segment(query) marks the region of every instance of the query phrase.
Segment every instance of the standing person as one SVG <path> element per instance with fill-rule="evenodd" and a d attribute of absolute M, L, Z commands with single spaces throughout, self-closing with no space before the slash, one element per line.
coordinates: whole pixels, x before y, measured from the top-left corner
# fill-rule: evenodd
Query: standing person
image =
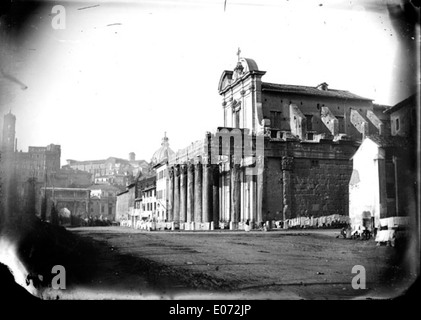
<path fill-rule="evenodd" d="M 352 230 L 351 226 L 348 222 L 346 230 L 346 238 L 349 238 L 347 239 L 351 238 L 351 234 Z"/>
<path fill-rule="evenodd" d="M 250 231 L 251 230 L 250 221 L 248 218 L 245 223 L 245 231 Z"/>

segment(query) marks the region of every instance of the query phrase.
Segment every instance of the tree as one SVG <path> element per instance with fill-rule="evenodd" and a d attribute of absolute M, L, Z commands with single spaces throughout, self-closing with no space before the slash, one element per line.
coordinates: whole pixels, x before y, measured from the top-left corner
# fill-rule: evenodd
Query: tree
<path fill-rule="evenodd" d="M 36 215 L 36 178 L 29 178 L 26 183 L 25 189 L 26 207 L 25 209 L 27 217 Z"/>
<path fill-rule="evenodd" d="M 42 221 L 46 221 L 47 207 L 47 198 L 44 196 L 43 195 L 41 206 L 41 219 Z"/>
<path fill-rule="evenodd" d="M 55 206 L 55 204 L 56 203 L 52 202 L 51 212 L 50 215 L 51 219 L 51 223 L 54 225 L 58 225 L 59 224 L 58 217 L 58 212 Z"/>

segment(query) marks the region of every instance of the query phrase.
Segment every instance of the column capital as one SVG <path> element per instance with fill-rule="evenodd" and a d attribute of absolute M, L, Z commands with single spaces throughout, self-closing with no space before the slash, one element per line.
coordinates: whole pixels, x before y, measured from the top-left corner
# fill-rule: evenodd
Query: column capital
<path fill-rule="evenodd" d="M 172 166 L 168 168 L 168 170 L 169 178 L 172 179 L 174 178 L 174 167 Z"/>
<path fill-rule="evenodd" d="M 180 175 L 180 165 L 176 164 L 178 165 L 174 165 L 174 173 L 176 177 Z"/>
<path fill-rule="evenodd" d="M 213 166 L 209 163 L 206 163 L 202 164 L 204 170 L 205 168 L 208 169 L 212 167 Z"/>
<path fill-rule="evenodd" d="M 196 170 L 200 170 L 202 168 L 203 164 L 199 162 L 194 164 Z"/>

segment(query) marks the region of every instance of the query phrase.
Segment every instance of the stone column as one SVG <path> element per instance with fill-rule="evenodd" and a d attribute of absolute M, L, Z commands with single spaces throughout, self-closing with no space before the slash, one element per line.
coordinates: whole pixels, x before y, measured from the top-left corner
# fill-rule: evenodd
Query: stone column
<path fill-rule="evenodd" d="M 291 217 L 292 193 L 292 184 L 291 171 L 293 167 L 293 158 L 284 156 L 281 161 L 282 174 L 283 180 L 283 220 L 292 218 Z"/>
<path fill-rule="evenodd" d="M 249 218 L 251 222 L 255 222 L 257 220 L 256 211 L 256 176 L 251 176 L 250 179 L 250 188 L 249 207 L 250 207 L 249 212 Z"/>
<path fill-rule="evenodd" d="M 241 170 L 239 164 L 233 164 L 231 170 L 231 222 L 237 223 L 239 222 L 241 207 L 241 195 L 240 174 Z"/>
<path fill-rule="evenodd" d="M 224 176 L 224 203 L 224 207 L 223 220 L 226 221 L 230 221 L 231 217 L 231 212 L 232 208 L 231 201 L 231 196 L 232 192 L 231 191 L 231 176 L 230 172 L 226 172 Z"/>
<path fill-rule="evenodd" d="M 181 166 L 180 164 L 180 222 L 184 222 L 186 221 L 187 203 L 187 168 L 186 164 L 182 164 Z"/>
<path fill-rule="evenodd" d="M 194 199 L 194 221 L 197 222 L 202 222 L 202 169 L 202 165 L 203 164 L 199 163 L 195 165 L 195 183 L 194 190 L 195 188 Z"/>
<path fill-rule="evenodd" d="M 395 215 L 398 216 L 400 215 L 400 205 L 399 201 L 400 197 L 399 190 L 399 162 L 398 157 L 394 156 L 393 155 L 392 162 L 393 160 L 394 170 L 395 194 Z"/>
<path fill-rule="evenodd" d="M 219 218 L 219 166 L 217 165 L 211 165 L 212 177 L 212 221 L 214 221 L 214 224 L 217 229 L 219 225 L 220 216 Z"/>
<path fill-rule="evenodd" d="M 174 169 L 175 168 L 171 167 L 168 169 L 169 175 L 169 181 L 167 197 L 168 197 L 168 202 L 167 213 L 168 211 L 167 221 L 172 222 L 173 220 L 173 216 L 174 196 Z"/>
<path fill-rule="evenodd" d="M 263 220 L 263 199 L 264 193 L 263 195 L 264 184 L 263 186 L 264 181 L 263 180 L 265 172 L 264 171 L 259 174 L 257 174 L 255 179 L 256 199 L 256 222 L 260 224 Z M 259 166 L 264 166 L 264 159 L 262 156 L 260 156 L 256 158 L 259 163 Z"/>
<path fill-rule="evenodd" d="M 189 163 L 187 167 L 187 214 L 186 221 L 190 223 L 190 222 L 194 221 L 194 164 L 190 163 Z"/>
<path fill-rule="evenodd" d="M 211 177 L 212 179 L 211 170 L 211 165 L 209 164 L 204 164 L 203 167 L 203 180 L 202 201 L 202 205 L 203 209 L 202 220 L 204 222 L 211 222 L 213 214 L 212 209 L 212 192 Z"/>
<path fill-rule="evenodd" d="M 380 207 L 379 218 L 383 218 L 387 217 L 387 199 L 386 178 L 386 163 L 385 159 L 374 159 L 376 160 L 378 164 L 379 175 L 379 199 Z"/>
<path fill-rule="evenodd" d="M 180 170 L 179 165 L 175 165 L 174 170 L 174 199 L 173 216 L 173 220 L 178 223 L 180 219 L 180 189 L 179 178 Z"/>

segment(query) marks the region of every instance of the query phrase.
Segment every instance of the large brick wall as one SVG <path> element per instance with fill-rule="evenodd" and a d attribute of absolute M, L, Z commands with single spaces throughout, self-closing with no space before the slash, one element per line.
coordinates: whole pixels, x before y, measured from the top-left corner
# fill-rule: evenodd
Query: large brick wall
<path fill-rule="evenodd" d="M 266 202 L 266 206 L 262 209 L 267 210 L 263 214 L 266 220 L 282 220 L 283 202 L 283 192 L 281 164 L 281 158 L 268 158 L 265 165 L 266 169 L 264 180 L 266 186 L 265 190 Z"/>
<path fill-rule="evenodd" d="M 304 158 L 300 159 L 295 158 L 294 161 L 294 167 L 292 173 L 292 181 L 291 185 L 292 195 L 292 204 L 291 213 L 292 217 L 305 216 L 321 216 L 335 214 L 348 215 L 348 186 L 352 170 L 352 160 L 324 159 L 308 159 Z"/>

